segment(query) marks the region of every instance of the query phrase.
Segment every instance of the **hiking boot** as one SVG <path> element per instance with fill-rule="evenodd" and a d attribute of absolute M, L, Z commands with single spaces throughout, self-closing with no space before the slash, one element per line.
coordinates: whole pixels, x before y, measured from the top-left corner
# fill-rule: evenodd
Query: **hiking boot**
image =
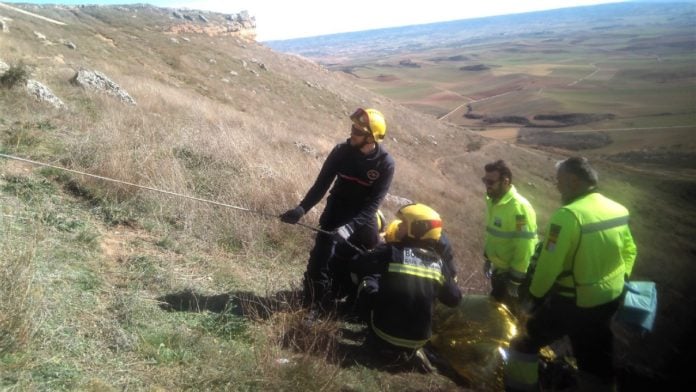
<path fill-rule="evenodd" d="M 433 365 L 429 359 L 425 349 L 422 347 L 415 351 L 413 359 L 422 371 L 426 373 L 434 373 L 438 371 Z"/>
<path fill-rule="evenodd" d="M 435 349 L 429 341 L 426 345 L 421 348 L 425 355 L 432 365 L 439 369 L 451 367 L 451 366 Z"/>

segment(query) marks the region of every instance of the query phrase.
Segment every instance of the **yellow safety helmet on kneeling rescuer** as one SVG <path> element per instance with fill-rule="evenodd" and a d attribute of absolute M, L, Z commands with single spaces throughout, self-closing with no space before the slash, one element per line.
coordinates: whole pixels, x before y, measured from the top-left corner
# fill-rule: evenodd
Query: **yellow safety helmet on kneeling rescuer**
<path fill-rule="evenodd" d="M 423 204 L 417 203 L 407 205 L 399 209 L 395 216 L 407 225 L 407 237 L 418 240 L 439 240 L 442 233 L 442 221 L 440 215 L 433 209 Z"/>
<path fill-rule="evenodd" d="M 399 228 L 402 221 L 398 219 L 393 219 L 387 226 L 384 232 L 384 238 L 385 242 L 390 243 L 395 243 L 400 242 L 401 239 L 398 236 Z"/>
<path fill-rule="evenodd" d="M 377 144 L 378 143 L 382 142 L 386 134 L 386 122 L 382 113 L 376 109 L 366 108 L 368 109 L 359 108 L 349 117 L 358 128 L 370 133 Z"/>
<path fill-rule="evenodd" d="M 381 210 L 377 209 L 375 216 L 377 229 L 379 233 L 383 233 L 385 231 L 387 224 L 386 219 L 384 215 Z"/>

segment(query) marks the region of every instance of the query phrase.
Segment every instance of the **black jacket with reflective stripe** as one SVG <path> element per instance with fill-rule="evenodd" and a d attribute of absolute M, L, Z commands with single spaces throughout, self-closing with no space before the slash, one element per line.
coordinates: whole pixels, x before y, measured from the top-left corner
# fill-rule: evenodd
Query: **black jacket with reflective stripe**
<path fill-rule="evenodd" d="M 359 275 L 379 275 L 379 290 L 374 303 L 372 320 L 374 327 L 395 338 L 418 341 L 429 339 L 431 334 L 432 315 L 435 299 L 449 306 L 455 306 L 461 301 L 461 293 L 455 281 L 454 268 L 451 256 L 445 262 L 435 249 L 434 243 L 430 242 L 427 247 L 419 247 L 414 244 L 383 244 L 371 252 L 357 258 L 355 262 Z M 451 249 L 441 243 L 442 250 Z"/>

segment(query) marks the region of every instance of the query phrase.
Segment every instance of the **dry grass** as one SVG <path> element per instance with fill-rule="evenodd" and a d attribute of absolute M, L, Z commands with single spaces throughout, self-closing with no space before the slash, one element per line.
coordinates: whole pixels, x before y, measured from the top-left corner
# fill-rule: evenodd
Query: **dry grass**
<path fill-rule="evenodd" d="M 484 196 L 480 178 L 484 164 L 502 157 L 512 164 L 516 184 L 537 208 L 540 228 L 558 203 L 552 180 L 556 153 L 531 151 L 503 142 L 495 142 L 413 111 L 355 85 L 346 75 L 332 73 L 303 59 L 273 53 L 265 47 L 228 38 L 190 36 L 191 42 L 175 46 L 155 28 L 144 29 L 128 14 L 98 16 L 93 8 L 89 13 L 54 10 L 50 17 L 64 17 L 75 23 L 69 28 L 43 26 L 17 16 L 8 39 L 0 40 L 0 49 L 7 63 L 25 58 L 71 109 L 58 112 L 16 92 L 0 89 L 0 150 L 123 181 L 228 204 L 264 213 L 252 213 L 52 170 L 16 172 L 3 165 L 2 214 L 29 216 L 33 225 L 20 221 L 1 221 L 0 251 L 13 257 L 2 260 L 3 268 L 15 271 L 0 278 L 2 295 L 15 294 L 1 305 L 1 334 L 14 354 L 0 353 L 0 385 L 19 390 L 53 389 L 80 390 L 430 390 L 455 388 L 451 380 L 406 372 L 392 373 L 359 359 L 367 354 L 342 351 L 342 323 L 328 319 L 307 329 L 302 322 L 304 314 L 289 298 L 277 299 L 279 293 L 297 290 L 313 239 L 312 231 L 283 224 L 272 216 L 299 203 L 332 146 L 348 137 L 348 114 L 358 106 L 378 107 L 388 118 L 388 135 L 384 145 L 395 157 L 398 167 L 390 195 L 429 204 L 444 216 L 445 229 L 454 246 L 460 285 L 466 293 L 484 293 L 489 287 L 481 273 Z M 175 312 L 161 311 L 159 297 L 189 291 L 215 299 L 246 292 L 242 315 L 205 308 Z M 76 88 L 67 82 L 79 65 L 103 71 L 136 98 L 137 106 L 123 105 L 107 95 Z M 609 181 L 610 187 L 622 189 L 618 198 L 636 198 L 631 208 L 648 209 L 640 195 L 654 183 L 647 179 L 639 186 Z M 32 37 L 35 29 L 54 39 L 70 35 L 79 47 L 76 52 L 58 45 L 39 47 Z M 649 220 L 637 217 L 639 240 L 652 238 Z M 304 217 L 306 224 L 317 225 L 321 204 Z M 659 251 L 643 251 L 642 266 L 660 258 Z M 400 202 L 388 201 L 381 207 L 390 219 Z M 691 260 L 675 247 L 675 269 Z M 128 27 L 113 29 L 108 22 L 126 18 Z M 146 14 L 152 25 L 168 22 Z M 115 44 L 94 37 L 97 33 Z"/>
<path fill-rule="evenodd" d="M 9 355 L 22 351 L 29 344 L 36 328 L 35 321 L 37 288 L 34 287 L 35 262 L 34 257 L 36 235 L 31 233 L 31 227 L 21 227 L 27 222 L 21 222 L 22 218 L 18 218 L 8 214 L 6 209 L 3 209 L 3 215 L 0 219 L 0 235 L 4 239 L 0 244 L 0 252 L 3 256 L 0 265 L 3 272 L 0 276 L 0 295 L 3 299 L 0 303 L 0 355 Z"/>

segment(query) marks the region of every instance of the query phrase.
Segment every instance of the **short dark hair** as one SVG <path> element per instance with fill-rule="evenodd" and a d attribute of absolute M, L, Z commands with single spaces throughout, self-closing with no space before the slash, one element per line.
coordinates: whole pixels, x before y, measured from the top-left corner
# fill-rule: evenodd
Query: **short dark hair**
<path fill-rule="evenodd" d="M 498 160 L 491 163 L 486 164 L 484 168 L 486 172 L 492 172 L 496 171 L 499 172 L 501 178 L 508 178 L 512 183 L 512 174 L 511 170 L 503 160 Z"/>
<path fill-rule="evenodd" d="M 583 157 L 571 157 L 557 163 L 557 170 L 561 171 L 561 170 L 574 175 L 580 179 L 594 186 L 598 184 L 598 174 L 594 168 L 590 164 L 587 158 Z"/>

